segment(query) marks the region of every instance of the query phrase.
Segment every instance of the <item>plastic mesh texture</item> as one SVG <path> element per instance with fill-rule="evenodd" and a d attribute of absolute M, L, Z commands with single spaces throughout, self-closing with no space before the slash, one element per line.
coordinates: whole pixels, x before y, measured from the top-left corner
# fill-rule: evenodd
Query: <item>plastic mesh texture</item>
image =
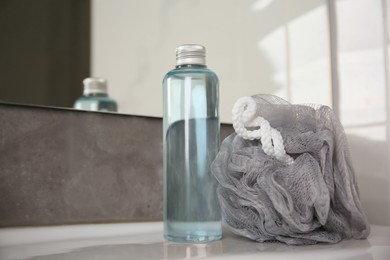
<path fill-rule="evenodd" d="M 336 243 L 346 238 L 363 239 L 369 235 L 370 227 L 361 205 L 355 176 L 350 157 L 345 133 L 341 124 L 329 107 L 312 105 L 292 105 L 276 96 L 258 95 L 254 97 L 257 104 L 257 115 L 266 118 L 272 127 L 280 131 L 283 138 L 286 152 L 295 159 L 291 166 L 263 153 L 261 142 L 257 140 L 250 141 L 233 134 L 225 139 L 215 160 L 212 165 L 212 171 L 219 184 L 218 193 L 224 221 L 233 233 L 261 242 L 276 240 L 291 245 L 300 245 L 321 243 Z"/>

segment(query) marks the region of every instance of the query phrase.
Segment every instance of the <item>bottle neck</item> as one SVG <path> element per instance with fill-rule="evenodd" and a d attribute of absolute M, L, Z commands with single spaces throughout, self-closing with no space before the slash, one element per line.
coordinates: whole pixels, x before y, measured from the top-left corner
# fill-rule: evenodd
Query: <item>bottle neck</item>
<path fill-rule="evenodd" d="M 176 65 L 175 69 L 176 67 L 176 69 L 189 68 L 200 69 L 204 69 L 208 67 L 206 65 L 194 64 L 184 64 L 182 65 Z"/>

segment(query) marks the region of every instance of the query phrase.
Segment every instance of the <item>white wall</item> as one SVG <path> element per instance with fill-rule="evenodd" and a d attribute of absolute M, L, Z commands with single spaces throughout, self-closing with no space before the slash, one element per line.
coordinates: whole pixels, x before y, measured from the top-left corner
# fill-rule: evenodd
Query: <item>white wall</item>
<path fill-rule="evenodd" d="M 111 96 L 119 102 L 121 112 L 138 115 L 162 116 L 162 91 L 161 82 L 165 73 L 175 66 L 175 46 L 184 43 L 200 43 L 207 47 L 207 65 L 216 72 L 220 78 L 221 118 L 223 122 L 230 122 L 230 113 L 233 103 L 238 97 L 260 93 L 276 94 L 294 103 L 321 103 L 335 107 L 347 132 L 360 189 L 362 202 L 371 223 L 390 225 L 390 205 L 389 110 L 388 27 L 384 6 L 390 0 L 195 0 L 131 0 L 92 0 L 92 75 L 108 78 Z M 336 33 L 330 37 L 327 2 L 334 2 L 336 9 Z M 330 38 L 337 41 L 335 53 L 338 75 L 332 87 Z"/>
<path fill-rule="evenodd" d="M 389 95 L 389 68 L 388 63 L 389 57 L 387 51 L 389 45 L 388 33 L 389 25 L 383 15 L 387 15 L 384 8 L 389 2 L 380 0 L 336 0 L 338 53 L 339 83 L 339 95 L 340 118 L 348 136 L 353 161 L 358 178 L 362 203 L 372 223 L 382 223 L 390 225 L 390 164 L 389 150 L 390 146 Z"/>
<path fill-rule="evenodd" d="M 222 122 L 229 122 L 233 102 L 241 96 L 262 93 L 274 93 L 296 102 L 316 102 L 330 104 L 329 51 L 326 7 L 323 0 L 272 1 L 268 0 L 237 0 L 233 1 L 217 0 L 164 1 L 124 0 L 109 1 L 105 0 L 92 0 L 92 71 L 94 75 L 108 78 L 111 95 L 118 100 L 121 112 L 140 115 L 162 116 L 162 91 L 161 82 L 166 72 L 175 66 L 175 47 L 183 43 L 200 43 L 207 47 L 207 65 L 216 72 L 220 79 L 221 111 Z"/>

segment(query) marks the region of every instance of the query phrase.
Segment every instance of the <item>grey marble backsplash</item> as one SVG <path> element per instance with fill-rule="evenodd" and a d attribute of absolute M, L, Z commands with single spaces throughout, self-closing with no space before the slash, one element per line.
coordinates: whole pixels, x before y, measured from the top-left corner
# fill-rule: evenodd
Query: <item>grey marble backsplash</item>
<path fill-rule="evenodd" d="M 162 189 L 163 185 L 162 162 L 162 118 L 155 118 L 51 108 L 5 104 L 0 104 L 0 226 L 55 225 L 60 224 L 153 221 L 162 220 Z M 233 132 L 231 125 L 222 125 L 221 130 L 222 138 Z"/>

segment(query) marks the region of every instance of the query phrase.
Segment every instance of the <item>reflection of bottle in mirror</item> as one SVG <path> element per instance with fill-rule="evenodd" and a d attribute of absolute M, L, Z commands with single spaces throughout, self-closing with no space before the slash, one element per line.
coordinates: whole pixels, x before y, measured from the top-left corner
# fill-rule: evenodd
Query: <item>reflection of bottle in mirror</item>
<path fill-rule="evenodd" d="M 212 175 L 210 167 L 219 150 L 219 98 L 218 79 L 215 73 L 208 69 L 205 64 L 205 47 L 198 45 L 183 45 L 176 48 L 176 57 L 177 61 L 176 68 L 167 73 L 163 82 L 164 109 L 163 128 L 164 156 L 164 237 L 170 241 L 179 242 L 206 242 L 220 239 L 222 235 L 221 226 L 221 214 L 216 192 L 218 184 Z"/>
<path fill-rule="evenodd" d="M 83 96 L 76 100 L 74 104 L 74 108 L 84 110 L 100 111 L 111 112 L 117 112 L 117 104 L 115 100 L 109 98 L 107 88 L 107 80 L 100 78 L 87 78 L 83 80 L 84 87 Z"/>

